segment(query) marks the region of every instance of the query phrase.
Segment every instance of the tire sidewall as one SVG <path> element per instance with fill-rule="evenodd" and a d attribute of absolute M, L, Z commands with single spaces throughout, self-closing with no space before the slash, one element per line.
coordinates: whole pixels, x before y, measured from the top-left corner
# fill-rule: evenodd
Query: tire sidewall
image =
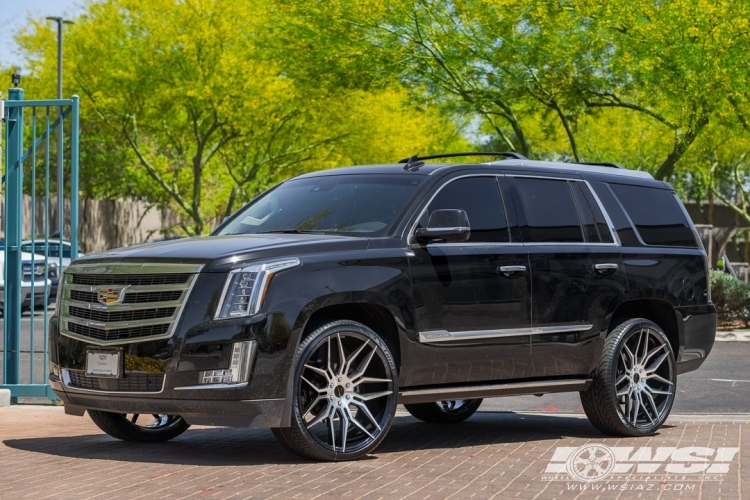
<path fill-rule="evenodd" d="M 308 445 L 314 449 L 315 453 L 326 460 L 333 461 L 355 460 L 375 449 L 382 442 L 391 426 L 396 412 L 398 392 L 398 375 L 395 361 L 383 339 L 370 329 L 362 324 L 352 321 L 335 321 L 322 326 L 315 331 L 301 343 L 296 357 L 294 375 L 292 406 L 293 425 L 298 428 Z M 301 415 L 299 405 L 299 391 L 300 377 L 304 368 L 304 362 L 314 349 L 318 349 L 321 339 L 337 333 L 355 333 L 363 336 L 374 342 L 381 352 L 376 354 L 382 357 L 389 367 L 391 374 L 393 394 L 389 396 L 386 412 L 387 418 L 382 426 L 382 430 L 373 442 L 363 448 L 351 453 L 335 452 L 321 445 L 309 432 Z"/>

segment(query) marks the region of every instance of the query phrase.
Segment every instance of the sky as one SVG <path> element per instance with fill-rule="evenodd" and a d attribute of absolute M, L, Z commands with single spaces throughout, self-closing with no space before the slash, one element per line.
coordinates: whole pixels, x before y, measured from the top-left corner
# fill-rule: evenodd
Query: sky
<path fill-rule="evenodd" d="M 17 46 L 14 39 L 15 33 L 26 24 L 27 20 L 30 15 L 37 18 L 42 18 L 48 16 L 74 16 L 82 11 L 83 0 L 0 0 L 0 66 L 16 65 L 21 67 L 22 58 L 17 54 Z M 9 75 L 7 82 L 0 80 L 0 89 L 10 86 Z M 50 43 L 56 43 L 55 39 L 51 38 Z M 3 74 L 0 78 L 6 78 Z"/>

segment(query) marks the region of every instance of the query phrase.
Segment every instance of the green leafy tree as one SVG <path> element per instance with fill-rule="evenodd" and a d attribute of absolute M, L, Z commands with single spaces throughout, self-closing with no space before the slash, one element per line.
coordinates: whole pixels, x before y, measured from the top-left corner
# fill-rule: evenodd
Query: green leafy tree
<path fill-rule="evenodd" d="M 182 232 L 201 235 L 237 205 L 278 180 L 306 170 L 332 167 L 356 157 L 369 148 L 361 146 L 380 130 L 379 122 L 423 123 L 407 132 L 391 130 L 387 145 L 373 151 L 367 162 L 394 148 L 399 156 L 460 138 L 452 121 L 433 110 L 414 110 L 400 88 L 378 88 L 363 94 L 359 91 L 332 93 L 311 81 L 302 83 L 283 71 L 275 48 L 262 44 L 263 27 L 274 23 L 265 1 L 234 2 L 227 0 L 111 0 L 87 3 L 85 12 L 66 31 L 65 94 L 78 93 L 82 96 L 84 188 L 95 196 L 138 198 L 175 208 L 182 216 Z M 52 95 L 56 56 L 52 30 L 42 21 L 32 22 L 20 38 L 30 72 L 28 97 Z M 367 110 L 357 103 L 367 101 Z"/>
<path fill-rule="evenodd" d="M 304 46 L 318 56 L 305 58 L 311 67 L 299 69 L 301 74 L 316 75 L 316 68 L 329 68 L 338 64 L 342 69 L 360 73 L 366 57 L 373 71 L 330 80 L 331 84 L 371 85 L 380 78 L 398 78 L 412 85 L 423 100 L 482 117 L 485 131 L 492 132 L 496 144 L 527 154 L 584 160 L 623 160 L 632 158 L 632 151 L 620 157 L 602 158 L 584 143 L 602 142 L 602 136 L 585 136 L 592 129 L 591 119 L 616 124 L 607 139 L 634 125 L 643 127 L 645 139 L 660 143 L 635 164 L 649 166 L 657 179 L 670 179 L 679 163 L 694 146 L 710 122 L 722 123 L 730 113 L 746 116 L 748 69 L 743 56 L 750 49 L 747 29 L 750 6 L 744 2 L 694 0 L 613 2 L 604 0 L 583 1 L 459 0 L 445 1 L 426 0 L 335 0 L 323 3 L 280 2 L 292 26 L 315 25 L 301 41 L 285 40 L 297 50 Z M 655 165 L 651 154 L 658 150 L 661 155 Z"/>

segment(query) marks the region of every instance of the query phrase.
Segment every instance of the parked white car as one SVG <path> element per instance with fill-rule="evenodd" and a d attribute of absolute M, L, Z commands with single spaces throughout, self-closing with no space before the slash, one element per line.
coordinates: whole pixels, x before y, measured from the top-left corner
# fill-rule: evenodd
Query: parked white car
<path fill-rule="evenodd" d="M 54 263 L 59 264 L 60 255 L 62 254 L 62 269 L 60 269 L 60 275 L 70 265 L 71 259 L 71 242 L 63 240 L 62 242 L 58 239 L 51 239 L 47 241 L 49 245 L 47 253 L 50 263 Z M 32 253 L 43 256 L 45 255 L 45 243 L 44 239 L 37 239 L 32 243 L 31 239 L 22 241 L 22 251 Z M 79 256 L 85 255 L 79 252 Z M 57 277 L 49 276 L 53 279 Z"/>
<path fill-rule="evenodd" d="M 44 305 L 45 289 L 49 290 L 48 303 L 52 303 L 57 295 L 53 293 L 52 280 L 45 276 L 45 262 L 44 257 L 25 252 L 22 252 L 22 268 L 23 276 L 21 284 L 21 292 L 22 308 L 30 308 L 32 297 L 32 288 L 34 293 L 34 305 L 40 307 Z M 0 311 L 4 310 L 5 286 L 4 278 L 5 256 L 2 244 L 0 242 Z M 57 265 L 50 262 L 48 269 L 49 274 L 57 276 Z"/>

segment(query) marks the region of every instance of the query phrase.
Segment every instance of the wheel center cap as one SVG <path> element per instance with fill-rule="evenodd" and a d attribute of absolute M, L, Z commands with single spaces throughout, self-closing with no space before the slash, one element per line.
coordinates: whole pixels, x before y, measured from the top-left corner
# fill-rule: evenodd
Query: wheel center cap
<path fill-rule="evenodd" d="M 342 397 L 344 395 L 345 391 L 344 387 L 341 385 L 339 385 L 335 387 L 334 391 L 334 395 L 338 398 Z"/>
<path fill-rule="evenodd" d="M 640 379 L 640 375 L 637 373 L 636 372 L 633 376 L 633 381 L 634 383 L 638 383 Z"/>

